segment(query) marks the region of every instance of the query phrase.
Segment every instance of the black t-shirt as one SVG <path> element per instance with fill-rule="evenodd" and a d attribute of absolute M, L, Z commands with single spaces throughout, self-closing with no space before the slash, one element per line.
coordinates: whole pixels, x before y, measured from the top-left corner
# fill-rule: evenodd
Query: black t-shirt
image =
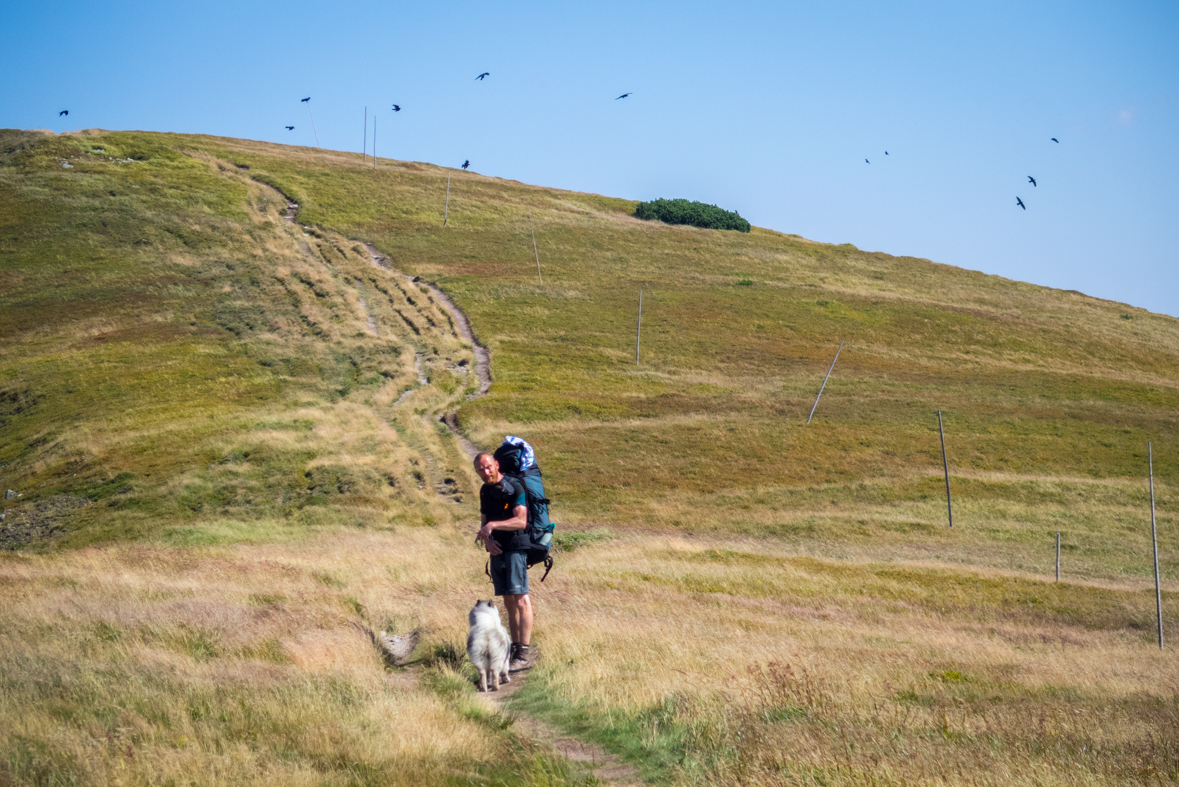
<path fill-rule="evenodd" d="M 504 475 L 501 481 L 495 484 L 483 483 L 480 492 L 480 510 L 489 522 L 501 521 L 513 518 L 515 506 L 527 506 L 523 484 L 518 479 Z M 528 547 L 528 538 L 526 528 L 516 531 L 493 531 L 492 535 L 504 551 L 525 551 Z"/>

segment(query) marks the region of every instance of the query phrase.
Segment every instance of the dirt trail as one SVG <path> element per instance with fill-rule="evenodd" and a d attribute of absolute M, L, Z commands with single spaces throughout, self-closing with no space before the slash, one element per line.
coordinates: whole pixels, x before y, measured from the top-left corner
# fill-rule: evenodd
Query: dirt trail
<path fill-rule="evenodd" d="M 602 747 L 573 736 L 566 735 L 544 722 L 531 716 L 510 709 L 508 700 L 517 691 L 521 689 L 527 679 L 527 673 L 517 673 L 509 684 L 501 684 L 499 691 L 483 694 L 493 706 L 515 719 L 513 728 L 519 736 L 528 738 L 546 745 L 575 764 L 579 768 L 592 774 L 599 783 L 615 785 L 641 785 L 639 771 Z"/>
<path fill-rule="evenodd" d="M 389 272 L 402 276 L 411 283 L 425 287 L 434 299 L 450 314 L 458 335 L 471 344 L 476 360 L 476 376 L 479 381 L 479 390 L 467 398 L 473 399 L 483 395 L 489 390 L 491 383 L 489 354 L 487 348 L 478 341 L 466 316 L 445 293 L 433 285 L 418 278 L 409 276 L 395 269 L 390 265 L 387 257 L 379 252 L 371 243 L 364 243 L 374 264 Z M 452 410 L 440 418 L 452 431 L 465 453 L 472 458 L 481 450 L 460 433 L 456 410 Z M 408 390 L 398 401 L 399 404 L 413 392 Z"/>
<path fill-rule="evenodd" d="M 528 673 L 518 673 L 511 683 L 502 685 L 498 692 L 483 695 L 494 707 L 514 717 L 513 728 L 517 735 L 533 740 L 537 745 L 548 747 L 567 759 L 580 769 L 589 772 L 598 783 L 623 786 L 642 784 L 638 770 L 597 744 L 564 734 L 542 720 L 507 707 L 509 698 L 525 684 Z M 369 243 L 365 243 L 374 265 L 407 279 L 410 283 L 425 287 L 431 295 L 450 315 L 458 335 L 471 344 L 476 360 L 476 374 L 480 388 L 467 398 L 473 399 L 486 394 L 491 384 L 489 351 L 476 337 L 466 316 L 443 291 L 429 283 L 396 270 L 389 263 L 389 259 Z M 441 418 L 448 425 L 465 452 L 472 457 L 481 450 L 459 432 L 456 411 L 452 410 Z M 285 221 L 294 224 L 299 205 L 283 195 L 287 202 Z M 419 356 L 414 360 L 421 385 L 427 384 Z M 397 403 L 404 401 L 417 389 L 412 389 L 402 394 Z"/>
<path fill-rule="evenodd" d="M 487 348 L 476 338 L 466 316 L 445 293 L 430 283 L 395 270 L 388 262 L 388 257 L 382 254 L 371 244 L 365 243 L 374 264 L 388 271 L 402 276 L 410 282 L 427 288 L 433 298 L 441 304 L 450 314 L 460 337 L 471 343 L 476 360 L 476 375 L 480 382 L 479 392 L 470 395 L 472 399 L 483 395 L 489 390 L 491 383 L 489 355 Z"/>

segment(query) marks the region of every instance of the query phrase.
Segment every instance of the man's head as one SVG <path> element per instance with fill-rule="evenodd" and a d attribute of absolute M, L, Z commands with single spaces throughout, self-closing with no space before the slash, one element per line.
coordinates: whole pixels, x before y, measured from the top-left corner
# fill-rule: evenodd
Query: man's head
<path fill-rule="evenodd" d="M 502 478 L 498 462 L 490 452 L 481 452 L 474 458 L 474 467 L 477 473 L 484 482 L 491 484 L 498 483 Z"/>

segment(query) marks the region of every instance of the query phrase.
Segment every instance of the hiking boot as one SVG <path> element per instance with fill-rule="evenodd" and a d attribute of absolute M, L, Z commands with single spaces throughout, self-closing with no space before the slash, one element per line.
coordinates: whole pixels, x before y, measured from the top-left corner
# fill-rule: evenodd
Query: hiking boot
<path fill-rule="evenodd" d="M 529 669 L 533 666 L 534 660 L 534 656 L 531 651 L 530 646 L 518 643 L 513 643 L 513 647 L 511 659 L 509 663 L 509 673 L 524 671 Z"/>

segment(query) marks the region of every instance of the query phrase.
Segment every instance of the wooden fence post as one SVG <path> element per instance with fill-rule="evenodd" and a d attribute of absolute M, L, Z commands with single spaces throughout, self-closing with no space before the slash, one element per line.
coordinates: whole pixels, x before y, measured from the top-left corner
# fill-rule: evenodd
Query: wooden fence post
<path fill-rule="evenodd" d="M 949 527 L 953 528 L 952 505 L 950 487 L 948 472 L 948 463 L 946 455 L 944 432 L 941 410 L 938 410 L 939 432 L 941 439 L 941 445 L 943 457 L 943 463 L 947 500 L 949 523 Z"/>
<path fill-rule="evenodd" d="M 640 289 L 639 296 L 638 317 L 636 335 L 636 365 L 639 365 L 639 357 L 641 334 L 641 323 L 642 301 L 642 289 Z"/>
<path fill-rule="evenodd" d="M 1155 500 L 1153 482 L 1153 467 L 1152 444 L 1148 442 L 1148 458 L 1150 494 L 1152 535 L 1155 583 L 1156 587 L 1156 610 L 1159 648 L 1163 650 L 1164 642 L 1163 625 L 1161 601 L 1161 582 L 1159 566 L 1155 509 Z"/>
<path fill-rule="evenodd" d="M 446 194 L 446 200 L 444 210 L 444 228 L 447 224 L 450 181 L 451 176 L 449 173 L 448 176 Z"/>

